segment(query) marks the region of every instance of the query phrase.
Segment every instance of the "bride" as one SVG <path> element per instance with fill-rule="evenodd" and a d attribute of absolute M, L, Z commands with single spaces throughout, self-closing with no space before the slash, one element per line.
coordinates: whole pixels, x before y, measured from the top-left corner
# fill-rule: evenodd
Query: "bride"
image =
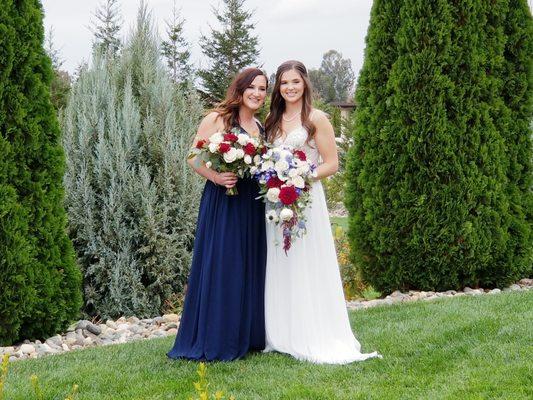
<path fill-rule="evenodd" d="M 265 309 L 266 351 L 277 351 L 289 354 L 298 359 L 318 363 L 343 364 L 379 356 L 377 352 L 367 354 L 361 353 L 361 347 L 350 328 L 324 193 L 320 180 L 335 173 L 338 168 L 338 160 L 333 129 L 327 117 L 322 111 L 313 109 L 311 104 L 312 90 L 305 66 L 299 61 L 287 61 L 278 68 L 272 98 L 270 112 L 265 125 L 267 140 L 275 145 L 287 145 L 303 150 L 309 160 L 319 166 L 314 173 L 314 182 L 311 189 L 312 204 L 306 209 L 307 233 L 301 238 L 296 239 L 286 255 L 281 246 L 274 244 L 281 241 L 281 228 L 272 224 L 267 224 L 267 260 L 265 290 Z"/>

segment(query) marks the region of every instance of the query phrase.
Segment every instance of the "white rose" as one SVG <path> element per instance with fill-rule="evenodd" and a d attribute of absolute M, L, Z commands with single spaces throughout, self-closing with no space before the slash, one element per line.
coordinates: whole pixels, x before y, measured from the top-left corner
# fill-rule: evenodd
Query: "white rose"
<path fill-rule="evenodd" d="M 271 188 L 267 191 L 266 195 L 267 199 L 271 202 L 275 203 L 279 201 L 279 197 L 280 189 L 278 188 Z"/>
<path fill-rule="evenodd" d="M 259 145 L 259 142 L 254 138 L 249 137 L 251 138 L 248 139 L 248 143 L 254 144 L 253 145 L 256 149 Z"/>
<path fill-rule="evenodd" d="M 240 149 L 238 149 L 236 150 L 237 154 L 237 159 L 242 159 L 244 156 L 245 155 L 244 150 Z"/>
<path fill-rule="evenodd" d="M 262 164 L 261 169 L 262 171 L 266 171 L 273 168 L 274 167 L 274 163 L 271 161 L 267 161 Z"/>
<path fill-rule="evenodd" d="M 304 179 L 300 176 L 296 176 L 292 178 L 292 182 L 295 187 L 302 189 L 305 187 L 305 183 Z"/>
<path fill-rule="evenodd" d="M 303 162 L 301 166 L 299 168 L 300 172 L 305 174 L 305 173 L 309 172 L 309 164 L 305 162 Z"/>
<path fill-rule="evenodd" d="M 274 168 L 278 174 L 279 174 L 285 171 L 289 168 L 289 166 L 288 162 L 282 159 L 281 159 L 275 163 Z"/>
<path fill-rule="evenodd" d="M 250 169 L 250 173 L 253 175 L 256 174 L 256 173 L 258 169 L 256 166 L 252 166 Z"/>
<path fill-rule="evenodd" d="M 211 153 L 215 153 L 218 149 L 218 146 L 220 146 L 216 143 L 210 143 L 208 146 L 209 150 Z"/>
<path fill-rule="evenodd" d="M 211 168 L 212 164 L 212 162 L 211 161 L 207 161 L 205 165 L 206 165 L 207 168 Z"/>
<path fill-rule="evenodd" d="M 278 216 L 275 210 L 270 210 L 270 211 L 266 213 L 266 217 L 267 221 L 277 223 L 279 220 Z"/>
<path fill-rule="evenodd" d="M 261 156 L 259 155 L 255 155 L 253 159 L 254 163 L 255 164 L 259 164 L 261 160 Z"/>
<path fill-rule="evenodd" d="M 252 159 L 250 155 L 245 155 L 244 157 L 244 161 L 246 164 L 250 164 L 252 163 Z"/>
<path fill-rule="evenodd" d="M 235 148 L 231 148 L 230 150 L 223 154 L 224 161 L 227 163 L 231 163 L 235 161 L 237 158 L 237 151 Z"/>
<path fill-rule="evenodd" d="M 216 133 L 212 135 L 209 139 L 209 140 L 211 143 L 220 144 L 224 139 L 223 134 L 219 132 L 216 132 Z"/>
<path fill-rule="evenodd" d="M 291 178 L 293 178 L 299 174 L 299 173 L 298 169 L 294 169 L 294 168 L 289 170 L 288 175 Z"/>
<path fill-rule="evenodd" d="M 249 136 L 245 134 L 239 134 L 237 135 L 238 139 L 237 141 L 240 145 L 245 146 L 248 142 Z"/>
<path fill-rule="evenodd" d="M 280 219 L 284 221 L 289 221 L 293 216 L 294 215 L 292 210 L 288 208 L 283 208 L 280 213 Z"/>

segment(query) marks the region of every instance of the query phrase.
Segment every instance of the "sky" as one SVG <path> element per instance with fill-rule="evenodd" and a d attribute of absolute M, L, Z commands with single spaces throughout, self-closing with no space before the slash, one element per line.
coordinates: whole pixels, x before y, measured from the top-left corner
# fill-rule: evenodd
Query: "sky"
<path fill-rule="evenodd" d="M 269 75 L 283 62 L 290 59 L 300 60 L 310 69 L 319 67 L 324 53 L 333 48 L 352 61 L 353 69 L 357 75 L 362 65 L 372 0 L 245 0 L 245 8 L 254 11 L 252 21 L 255 27 L 254 33 L 258 36 L 260 45 L 260 63 Z M 53 26 L 54 43 L 64 61 L 63 68 L 72 73 L 81 62 L 89 60 L 92 40 L 91 21 L 95 21 L 94 12 L 102 0 L 42 0 L 45 16 L 45 28 L 48 33 Z M 191 45 L 193 63 L 198 67 L 207 67 L 207 59 L 202 53 L 198 43 L 201 33 L 208 35 L 210 31 L 209 26 L 218 27 L 211 8 L 223 4 L 218 0 L 176 0 L 176 4 L 185 20 L 184 30 L 186 38 Z M 165 36 L 165 20 L 170 18 L 174 0 L 145 0 L 153 16 L 161 36 Z M 119 0 L 124 24 L 121 34 L 126 37 L 133 27 L 140 0 Z"/>

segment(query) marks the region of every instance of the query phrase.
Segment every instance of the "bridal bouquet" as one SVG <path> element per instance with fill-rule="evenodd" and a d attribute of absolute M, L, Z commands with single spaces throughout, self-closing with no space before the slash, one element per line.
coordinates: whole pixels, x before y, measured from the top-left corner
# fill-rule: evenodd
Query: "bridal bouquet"
<path fill-rule="evenodd" d="M 286 146 L 282 146 L 269 149 L 263 154 L 254 158 L 254 164 L 251 168 L 252 175 L 259 181 L 261 197 L 266 202 L 266 217 L 269 222 L 281 226 L 283 234 L 283 248 L 286 254 L 290 248 L 294 237 L 301 237 L 306 231 L 304 211 L 311 201 L 309 190 L 311 183 L 312 172 L 316 169 L 315 165 L 307 162 L 305 152 Z"/>
<path fill-rule="evenodd" d="M 241 132 L 238 128 L 234 128 L 229 132 L 225 133 L 221 132 L 216 132 L 206 140 L 201 139 L 196 142 L 189 155 L 189 159 L 196 157 L 196 163 L 204 162 L 207 168 L 211 168 L 218 172 L 233 172 L 240 178 L 247 176 L 254 161 L 254 157 L 259 155 L 264 150 L 264 146 L 259 140 Z M 226 195 L 238 195 L 237 187 L 226 189 Z"/>

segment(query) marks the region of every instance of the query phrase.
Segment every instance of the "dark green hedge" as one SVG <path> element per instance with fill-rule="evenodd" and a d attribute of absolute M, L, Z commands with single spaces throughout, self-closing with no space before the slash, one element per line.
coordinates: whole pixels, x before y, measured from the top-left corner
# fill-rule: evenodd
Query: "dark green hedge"
<path fill-rule="evenodd" d="M 387 1 L 374 1 L 367 41 L 366 56 L 356 92 L 357 109 L 354 145 L 349 154 L 346 204 L 350 211 L 350 235 L 353 262 L 361 266 L 364 277 L 379 290 L 412 289 L 436 290 L 455 289 L 466 286 L 502 286 L 531 273 L 531 147 L 529 125 L 531 118 L 531 67 L 532 21 L 526 1 L 438 0 L 428 2 L 419 0 Z"/>
<path fill-rule="evenodd" d="M 63 203 L 62 181 L 64 164 L 64 156 L 60 145 L 59 130 L 55 113 L 50 101 L 49 87 L 52 76 L 51 64 L 43 49 L 43 16 L 40 2 L 36 0 L 24 0 L 16 1 L 4 0 L 0 9 L 0 345 L 27 338 L 44 337 L 55 333 L 66 326 L 77 314 L 81 305 L 81 276 L 76 264 L 72 245 L 66 234 L 66 219 Z"/>

